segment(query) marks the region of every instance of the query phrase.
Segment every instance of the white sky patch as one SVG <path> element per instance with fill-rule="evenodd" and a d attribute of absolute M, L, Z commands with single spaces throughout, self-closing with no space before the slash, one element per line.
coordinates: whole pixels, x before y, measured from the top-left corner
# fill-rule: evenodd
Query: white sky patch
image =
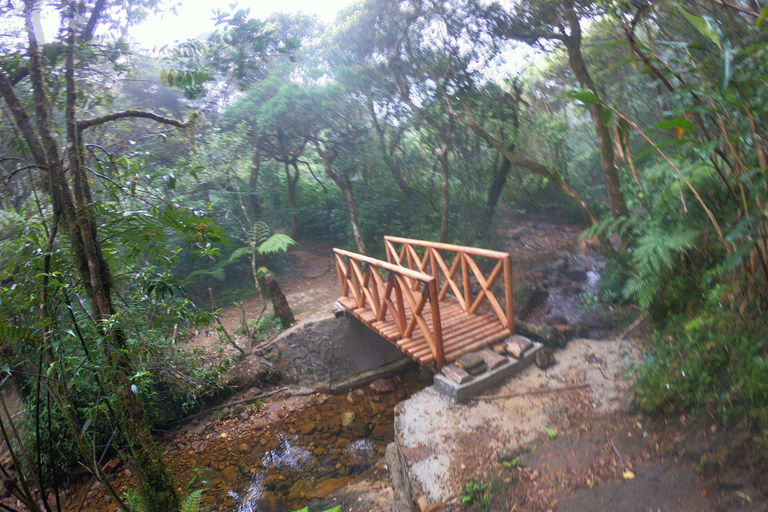
<path fill-rule="evenodd" d="M 130 32 L 133 38 L 144 47 L 151 48 L 186 40 L 214 31 L 212 10 L 217 8 L 227 12 L 232 12 L 229 2 L 212 2 L 208 0 L 182 0 L 182 5 L 177 8 L 177 15 L 167 12 L 163 15 L 151 16 L 139 25 L 132 28 Z M 326 24 L 330 24 L 336 17 L 339 10 L 351 4 L 355 0 L 282 0 L 278 2 L 261 0 L 244 0 L 239 2 L 235 9 L 243 9 L 250 8 L 250 17 L 262 19 L 274 12 L 292 12 L 317 13 Z"/>

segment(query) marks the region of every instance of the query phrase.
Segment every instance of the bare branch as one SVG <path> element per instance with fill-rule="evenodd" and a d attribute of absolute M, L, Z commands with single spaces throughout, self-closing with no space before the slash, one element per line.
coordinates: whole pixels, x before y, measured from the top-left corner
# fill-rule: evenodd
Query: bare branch
<path fill-rule="evenodd" d="M 185 122 L 180 121 L 166 117 L 150 112 L 134 110 L 126 110 L 106 115 L 84 120 L 78 121 L 77 126 L 80 131 L 86 129 L 120 119 L 133 118 L 139 118 L 150 119 L 160 123 L 170 125 L 179 128 L 186 128 L 191 124 L 192 119 Z"/>

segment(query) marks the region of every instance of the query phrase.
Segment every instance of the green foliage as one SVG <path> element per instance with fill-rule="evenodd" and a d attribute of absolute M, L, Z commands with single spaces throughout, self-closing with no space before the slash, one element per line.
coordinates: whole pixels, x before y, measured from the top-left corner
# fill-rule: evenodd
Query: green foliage
<path fill-rule="evenodd" d="M 260 255 L 274 254 L 288 251 L 290 247 L 298 245 L 292 238 L 287 235 L 280 233 L 276 233 L 272 235 L 258 246 L 257 251 Z"/>
<path fill-rule="evenodd" d="M 488 484 L 476 478 L 465 483 L 465 485 L 460 496 L 462 504 L 466 506 L 483 500 L 485 496 Z"/>
<path fill-rule="evenodd" d="M 768 366 L 766 362 L 766 327 L 759 317 L 745 318 L 721 306 L 718 298 L 723 294 L 721 289 L 698 315 L 689 320 L 681 316 L 675 317 L 666 329 L 656 334 L 653 340 L 653 347 L 638 375 L 637 391 L 640 407 L 649 412 L 673 412 L 683 410 L 708 413 L 718 417 L 727 424 L 745 415 L 753 418 L 762 430 L 764 436 L 768 435 Z"/>

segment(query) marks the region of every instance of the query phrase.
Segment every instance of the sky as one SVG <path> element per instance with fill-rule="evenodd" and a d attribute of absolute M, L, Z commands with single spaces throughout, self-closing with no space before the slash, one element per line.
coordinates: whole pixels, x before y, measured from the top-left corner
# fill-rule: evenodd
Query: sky
<path fill-rule="evenodd" d="M 211 11 L 216 8 L 231 12 L 230 3 L 226 1 L 194 0 L 181 0 L 182 5 L 177 8 L 178 17 L 169 12 L 162 16 L 152 16 L 131 30 L 131 34 L 139 43 L 148 48 L 158 47 L 191 38 L 212 31 L 214 27 Z M 339 10 L 351 4 L 355 0 L 241 0 L 235 9 L 250 8 L 250 17 L 263 18 L 275 11 L 317 13 L 326 24 L 332 22 Z"/>

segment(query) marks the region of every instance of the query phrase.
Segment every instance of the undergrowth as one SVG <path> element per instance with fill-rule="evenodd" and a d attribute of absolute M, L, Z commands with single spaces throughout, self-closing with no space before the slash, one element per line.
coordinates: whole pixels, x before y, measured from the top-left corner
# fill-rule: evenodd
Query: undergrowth
<path fill-rule="evenodd" d="M 664 328 L 656 332 L 652 338 L 652 350 L 646 357 L 646 363 L 640 371 L 637 382 L 638 403 L 646 412 L 667 413 L 687 411 L 709 415 L 727 425 L 747 416 L 754 421 L 764 441 L 768 439 L 768 397 L 767 330 L 760 315 L 751 316 L 744 306 L 731 308 L 723 302 L 710 300 L 694 317 L 679 315 L 671 317 Z"/>

